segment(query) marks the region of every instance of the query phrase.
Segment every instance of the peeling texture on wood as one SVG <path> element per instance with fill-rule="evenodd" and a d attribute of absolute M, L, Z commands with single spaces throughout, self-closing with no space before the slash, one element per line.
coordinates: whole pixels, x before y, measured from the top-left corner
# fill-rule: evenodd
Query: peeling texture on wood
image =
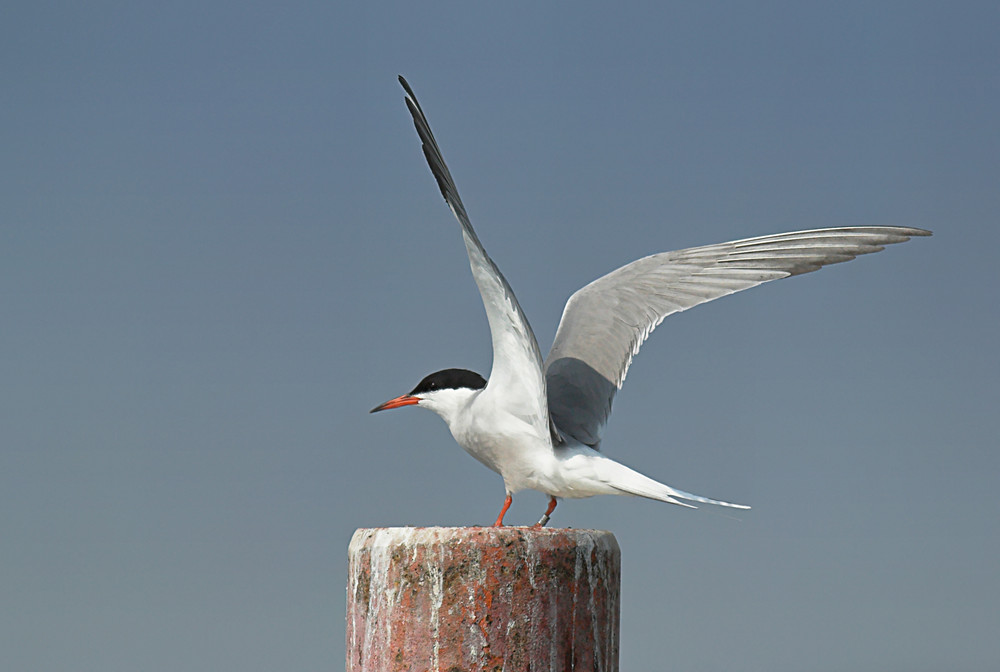
<path fill-rule="evenodd" d="M 575 671 L 614 672 L 618 671 L 619 629 L 620 549 L 613 535 L 605 530 L 506 528 L 398 528 L 358 529 L 351 542 L 347 607 L 347 672 L 462 672 Z"/>

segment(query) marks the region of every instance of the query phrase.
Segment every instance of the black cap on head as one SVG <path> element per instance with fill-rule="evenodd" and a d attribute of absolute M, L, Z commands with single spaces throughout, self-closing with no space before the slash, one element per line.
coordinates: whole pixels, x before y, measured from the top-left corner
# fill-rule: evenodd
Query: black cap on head
<path fill-rule="evenodd" d="M 413 396 L 440 389 L 459 389 L 466 388 L 474 390 L 485 388 L 487 381 L 480 375 L 472 371 L 457 368 L 439 371 L 426 376 L 409 394 Z"/>

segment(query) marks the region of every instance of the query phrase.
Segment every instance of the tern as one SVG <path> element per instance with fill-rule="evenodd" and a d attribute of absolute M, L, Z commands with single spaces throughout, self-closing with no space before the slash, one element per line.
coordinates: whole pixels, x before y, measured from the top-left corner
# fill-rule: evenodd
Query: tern
<path fill-rule="evenodd" d="M 770 235 L 650 255 L 621 267 L 577 290 L 567 301 L 549 355 L 543 359 L 536 338 L 510 286 L 479 240 L 421 106 L 405 78 L 398 77 L 428 164 L 447 204 L 460 224 L 472 272 L 486 311 L 493 348 L 493 362 L 489 379 L 466 369 L 448 369 L 428 375 L 408 393 L 384 402 L 370 412 L 415 405 L 433 411 L 445 421 L 458 445 L 503 478 L 506 496 L 494 526 L 501 527 L 514 493 L 531 488 L 549 496 L 548 508 L 535 526 L 545 526 L 559 500 L 609 494 L 638 496 L 692 508 L 694 502 L 746 510 L 751 507 L 684 492 L 652 479 L 604 455 L 599 449 L 603 430 L 634 355 L 650 334 L 667 316 L 720 297 L 775 280 L 813 271 L 827 265 L 846 261 L 931 232 L 916 228 L 885 226 L 827 228 Z"/>

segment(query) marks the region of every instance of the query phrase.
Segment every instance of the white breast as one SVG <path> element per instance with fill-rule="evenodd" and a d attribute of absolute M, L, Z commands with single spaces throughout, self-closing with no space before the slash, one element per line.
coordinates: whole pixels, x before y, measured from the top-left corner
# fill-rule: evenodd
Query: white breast
<path fill-rule="evenodd" d="M 545 490 L 539 486 L 545 479 L 545 475 L 556 467 L 551 440 L 547 433 L 540 436 L 537 430 L 538 423 L 531 417 L 521 417 L 493 403 L 489 395 L 478 395 L 472 402 L 467 412 L 459 414 L 448 425 L 457 443 L 477 460 L 502 476 L 508 491 L 512 493 L 527 489 Z"/>

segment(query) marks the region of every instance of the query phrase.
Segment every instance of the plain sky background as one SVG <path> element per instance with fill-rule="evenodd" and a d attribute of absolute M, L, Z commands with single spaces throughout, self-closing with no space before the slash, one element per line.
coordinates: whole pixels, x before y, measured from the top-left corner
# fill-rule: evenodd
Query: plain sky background
<path fill-rule="evenodd" d="M 720 509 L 691 511 L 639 499 L 607 497 L 561 504 L 552 524 L 613 530 L 623 548 L 622 670 L 975 671 L 1000 668 L 1000 308 L 1000 5 L 994 2 L 726 3 L 484 3 L 184 2 L 13 2 L 0 25 L 0 670 L 19 671 L 336 670 L 342 667 L 347 543 L 358 526 L 489 524 L 503 501 L 503 482 L 456 447 L 440 418 L 413 408 L 372 416 L 366 411 L 442 367 L 491 368 L 488 328 L 455 223 L 426 166 L 395 75 L 405 73 L 425 107 L 482 241 L 511 282 L 546 352 L 567 296 L 597 276 L 648 253 L 788 230 L 844 225 L 917 225 L 936 234 L 809 275 L 767 285 L 667 319 L 636 358 L 605 437 L 605 452 L 678 488 L 753 505 L 738 521 Z M 545 505 L 542 494 L 516 496 L 508 523 L 532 523 Z"/>

